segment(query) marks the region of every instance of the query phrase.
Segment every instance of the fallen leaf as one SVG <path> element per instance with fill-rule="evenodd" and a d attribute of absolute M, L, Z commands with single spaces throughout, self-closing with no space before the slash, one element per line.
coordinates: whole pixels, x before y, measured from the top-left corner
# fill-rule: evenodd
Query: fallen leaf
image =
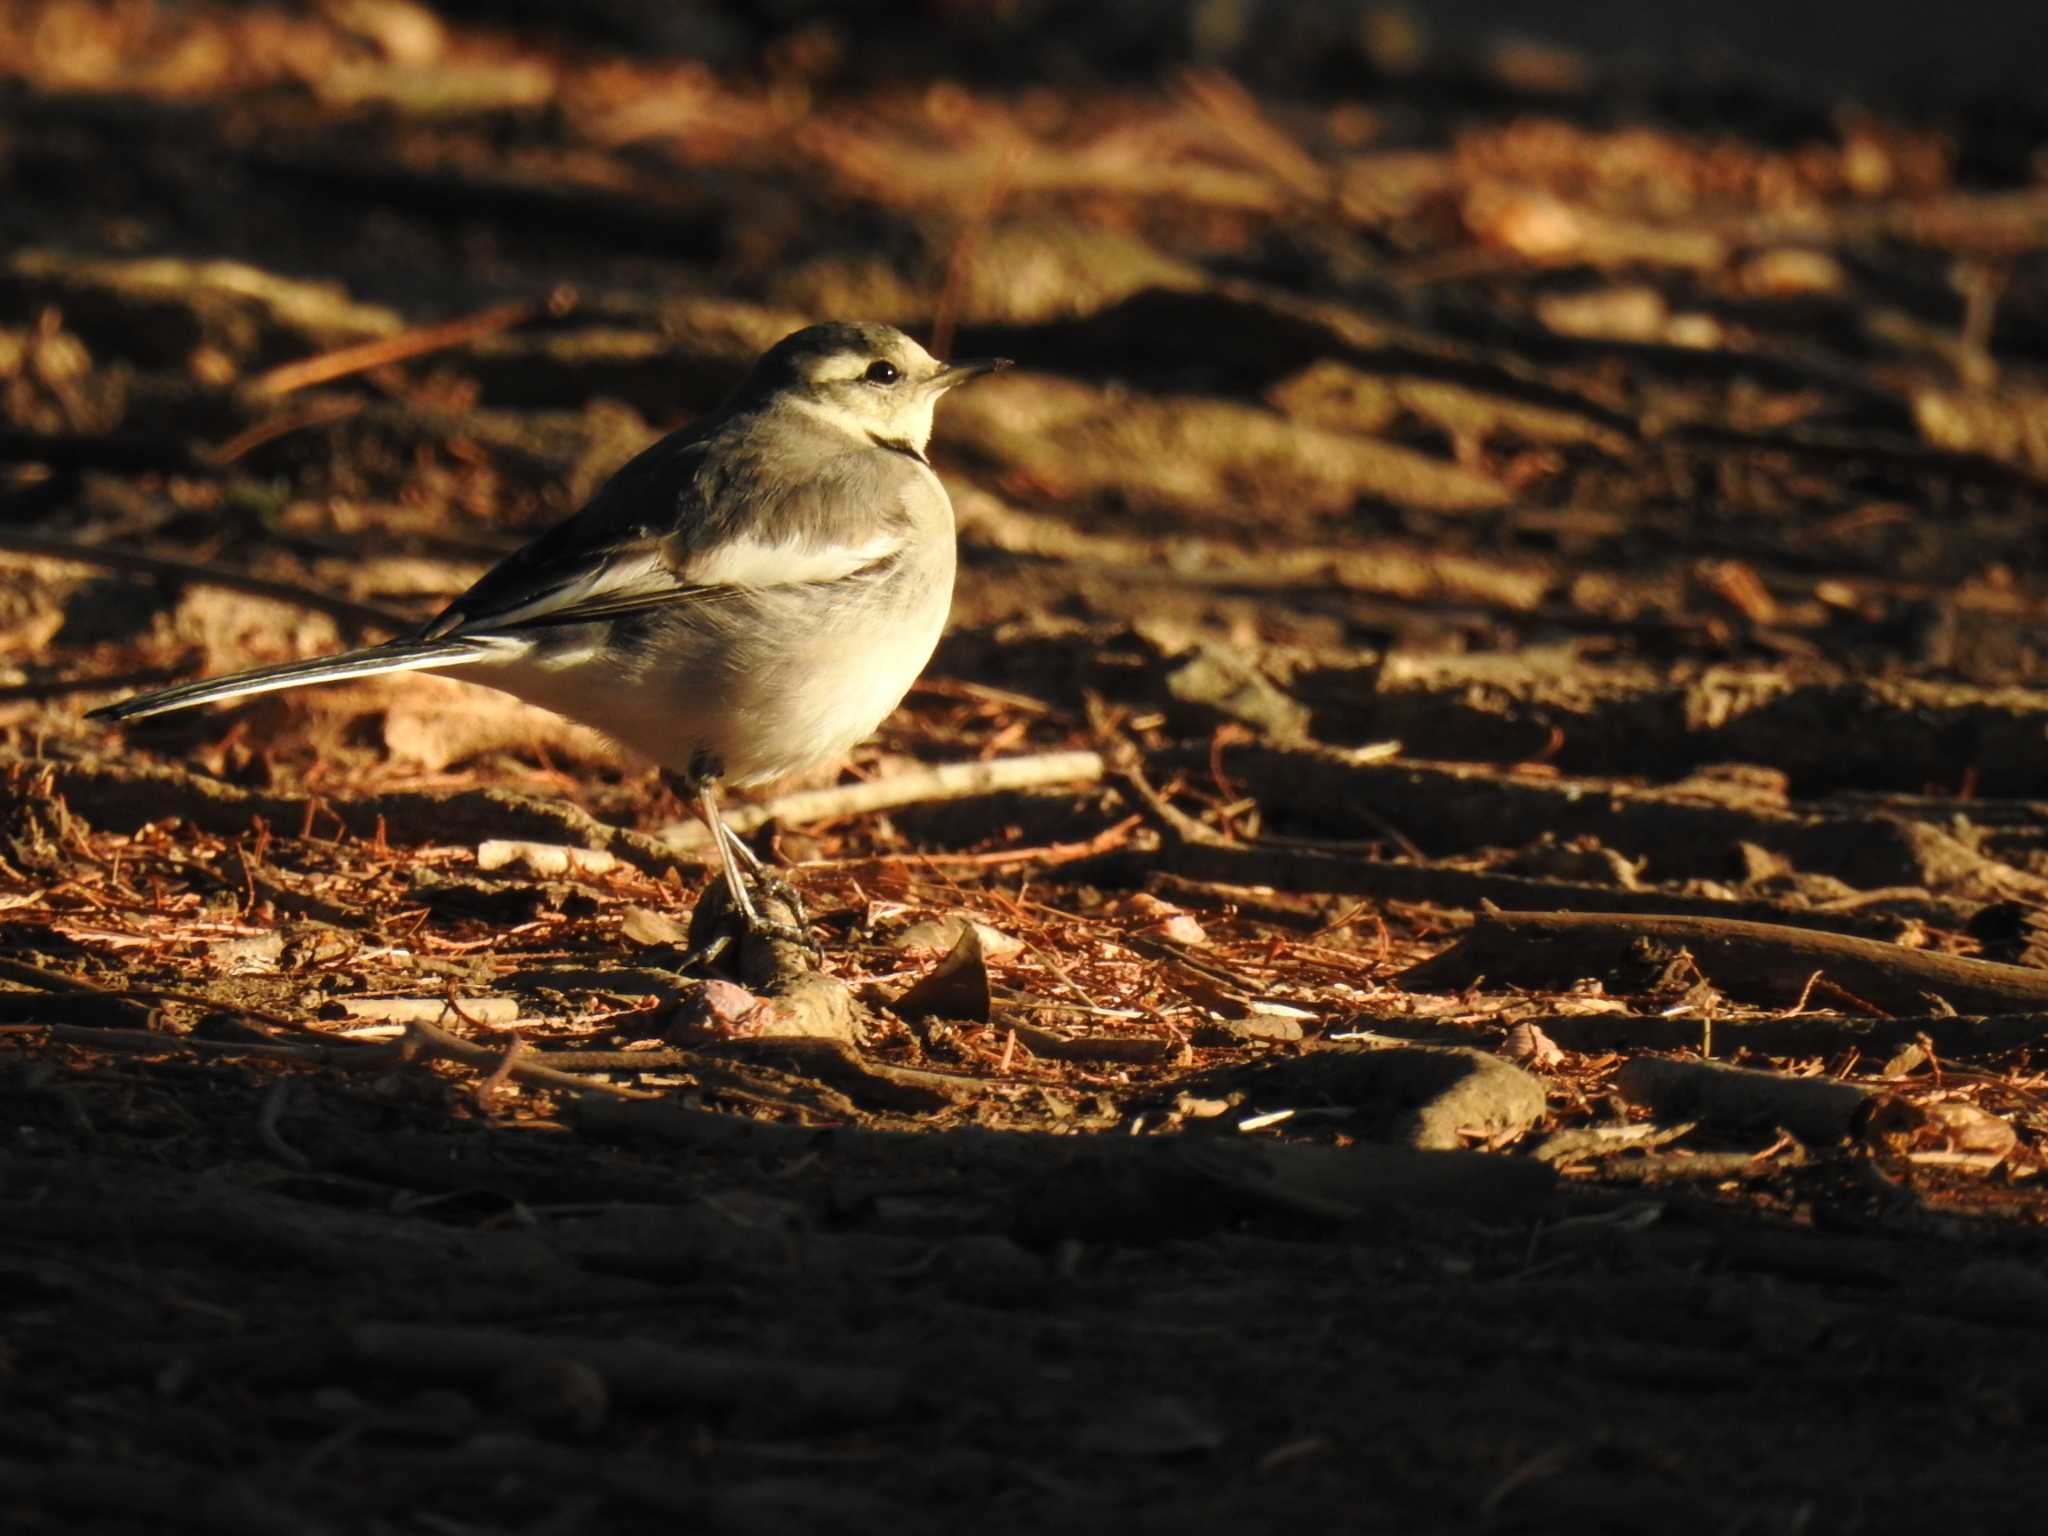
<path fill-rule="evenodd" d="M 954 946 L 929 973 L 911 985 L 893 1004 L 894 1011 L 903 1018 L 939 1016 L 951 1019 L 987 1022 L 992 1006 L 989 979 L 977 927 L 971 923 L 964 926 Z"/>
<path fill-rule="evenodd" d="M 1533 1023 L 1523 1022 L 1512 1027 L 1505 1038 L 1502 1054 L 1512 1061 L 1541 1068 L 1553 1068 L 1562 1064 L 1566 1054 L 1549 1035 Z"/>

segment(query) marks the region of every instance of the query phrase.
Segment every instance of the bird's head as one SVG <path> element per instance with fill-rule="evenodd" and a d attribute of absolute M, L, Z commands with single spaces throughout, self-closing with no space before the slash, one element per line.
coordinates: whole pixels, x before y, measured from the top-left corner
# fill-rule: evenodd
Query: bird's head
<path fill-rule="evenodd" d="M 889 325 L 867 322 L 834 322 L 807 327 L 777 342 L 756 364 L 741 392 L 754 401 L 793 407 L 849 434 L 922 455 L 931 435 L 935 404 L 946 391 L 972 378 L 1009 366 L 1007 358 L 942 363 L 906 334 Z"/>

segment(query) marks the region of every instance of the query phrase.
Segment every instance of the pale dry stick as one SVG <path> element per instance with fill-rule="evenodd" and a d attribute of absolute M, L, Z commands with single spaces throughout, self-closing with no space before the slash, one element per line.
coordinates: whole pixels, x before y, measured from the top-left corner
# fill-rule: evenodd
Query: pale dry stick
<path fill-rule="evenodd" d="M 361 998 L 341 999 L 340 1006 L 350 1019 L 395 1024 L 418 1022 L 438 1023 L 453 1011 L 458 1020 L 474 1027 L 501 1026 L 518 1017 L 519 1001 L 510 997 L 485 996 L 465 999 L 454 999 L 445 997 Z"/>
<path fill-rule="evenodd" d="M 491 1069 L 502 1067 L 508 1076 L 532 1084 L 572 1092 L 595 1091 L 621 1098 L 652 1099 L 662 1095 L 559 1071 L 532 1061 L 516 1059 L 507 1062 L 502 1051 L 465 1041 L 429 1023 L 414 1019 L 396 1049 L 410 1059 L 437 1058 L 476 1068 Z"/>
<path fill-rule="evenodd" d="M 502 1054 L 497 1065 L 477 1083 L 474 1091 L 478 1107 L 488 1113 L 496 1106 L 500 1091 L 512 1075 L 522 1055 L 531 1049 L 524 1039 L 514 1036 Z"/>
<path fill-rule="evenodd" d="M 276 396 L 460 345 L 492 333 L 524 324 L 542 315 L 565 316 L 576 304 L 575 290 L 561 286 L 541 301 L 522 301 L 494 306 L 464 317 L 329 351 L 270 369 L 249 381 L 249 389 L 258 395 Z"/>
<path fill-rule="evenodd" d="M 1791 1018 L 1804 1013 L 1807 1009 L 1812 993 L 1818 983 L 1823 979 L 1824 971 L 1816 968 L 1807 978 L 1798 996 L 1790 1006 L 1770 1016 L 1774 1018 L 1783 1019 Z"/>
<path fill-rule="evenodd" d="M 759 805 L 735 807 L 726 815 L 735 830 L 745 835 L 770 821 L 800 824 L 828 821 L 906 805 L 972 798 L 1015 790 L 1098 782 L 1106 769 L 1101 754 L 1086 749 L 981 761 L 935 765 L 874 780 L 778 796 Z M 688 847 L 709 841 L 709 835 L 698 822 L 679 822 L 663 828 L 657 835 L 675 846 Z"/>
<path fill-rule="evenodd" d="M 1028 863 L 1047 868 L 1091 858 L 1119 848 L 1144 818 L 1132 815 L 1085 840 L 975 853 L 920 853 L 914 856 L 935 870 L 950 866 L 973 870 Z M 865 855 L 851 858 L 805 860 L 804 869 L 826 869 L 870 864 L 908 856 Z"/>
<path fill-rule="evenodd" d="M 1059 714 L 1060 710 L 1043 700 L 1024 694 L 967 679 L 944 677 L 924 677 L 913 684 L 912 692 L 951 698 L 998 704 L 1039 716 Z"/>

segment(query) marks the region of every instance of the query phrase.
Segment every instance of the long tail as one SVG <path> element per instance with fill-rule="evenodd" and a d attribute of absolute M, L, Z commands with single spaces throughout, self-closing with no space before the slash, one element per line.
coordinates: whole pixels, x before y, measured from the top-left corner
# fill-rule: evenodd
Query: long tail
<path fill-rule="evenodd" d="M 264 667 L 216 679 L 198 681 L 139 696 L 90 711 L 91 717 L 118 720 L 138 719 L 214 702 L 326 682 L 398 672 L 457 666 L 503 657 L 504 645 L 473 638 L 421 641 L 397 641 L 328 657 Z"/>

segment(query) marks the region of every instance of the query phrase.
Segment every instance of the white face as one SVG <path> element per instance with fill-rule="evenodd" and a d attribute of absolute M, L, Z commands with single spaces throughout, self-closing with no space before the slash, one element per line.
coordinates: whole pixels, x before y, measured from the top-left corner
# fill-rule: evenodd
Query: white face
<path fill-rule="evenodd" d="M 1001 364 L 993 363 L 943 364 L 908 336 L 888 326 L 860 326 L 856 337 L 794 359 L 794 380 L 783 387 L 783 397 L 824 421 L 854 435 L 922 453 L 930 439 L 936 402 L 949 389 Z"/>
<path fill-rule="evenodd" d="M 904 443 L 922 453 L 931 435 L 935 404 L 947 385 L 943 366 L 912 339 L 898 333 L 877 346 L 840 349 L 804 361 L 797 391 L 815 411 L 856 433 Z"/>

